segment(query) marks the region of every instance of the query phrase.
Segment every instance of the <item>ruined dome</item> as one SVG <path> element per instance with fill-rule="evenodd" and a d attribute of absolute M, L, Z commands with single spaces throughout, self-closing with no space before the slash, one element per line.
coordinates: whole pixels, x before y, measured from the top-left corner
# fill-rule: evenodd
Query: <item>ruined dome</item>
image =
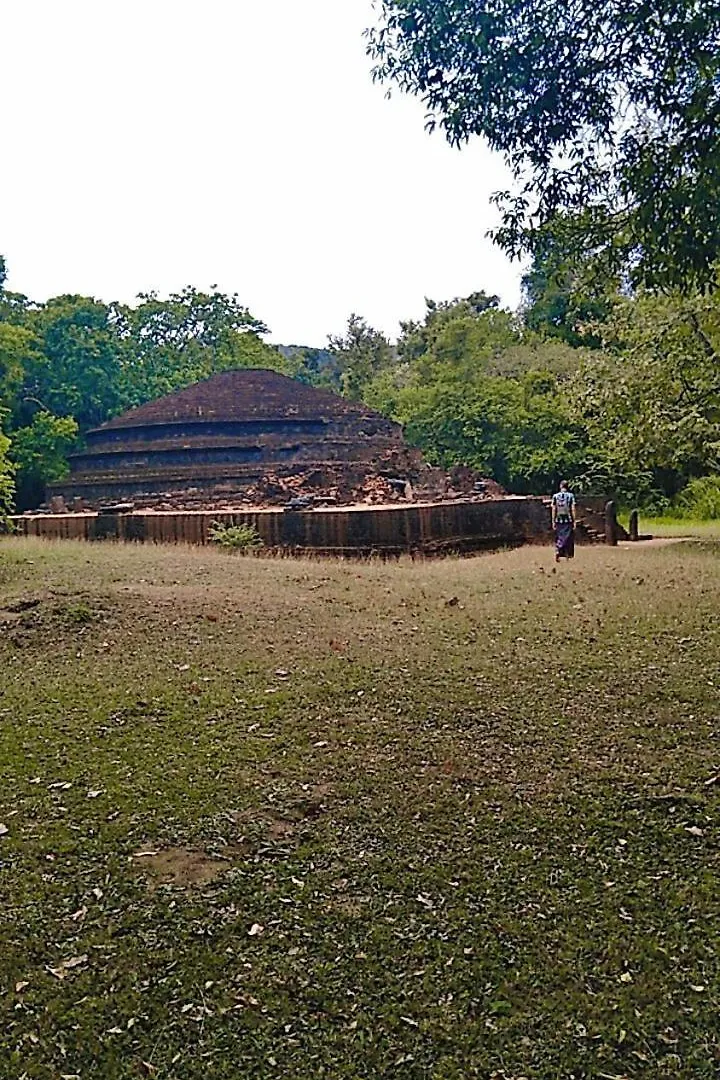
<path fill-rule="evenodd" d="M 404 455 L 409 458 L 400 427 L 364 405 L 315 388 L 270 370 L 246 369 L 228 371 L 129 411 L 87 434 L 85 450 L 72 456 L 70 477 L 50 487 L 49 491 L 68 500 L 81 498 L 89 505 L 110 501 L 137 500 L 149 505 L 191 494 L 210 504 L 243 492 L 268 475 L 285 476 L 316 471 L 319 486 L 327 474 L 330 484 L 341 473 L 358 475 L 387 467 L 391 472 Z"/>
<path fill-rule="evenodd" d="M 360 420 L 388 422 L 361 403 L 349 401 L 329 391 L 314 388 L 272 370 L 260 369 L 240 369 L 226 371 L 122 414 L 89 434 L 94 436 L 119 429 L 127 430 L 168 424 L 175 425 L 191 422 L 250 423 L 261 421 L 336 421 L 342 418 Z"/>

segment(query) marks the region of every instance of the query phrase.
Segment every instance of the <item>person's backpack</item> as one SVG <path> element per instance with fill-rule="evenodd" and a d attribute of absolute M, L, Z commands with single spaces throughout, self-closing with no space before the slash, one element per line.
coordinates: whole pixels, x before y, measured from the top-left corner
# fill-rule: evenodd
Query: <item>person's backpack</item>
<path fill-rule="evenodd" d="M 560 491 L 554 495 L 554 501 L 556 509 L 556 513 L 560 516 L 569 517 L 571 507 L 574 502 L 574 497 L 572 493 L 568 491 Z"/>

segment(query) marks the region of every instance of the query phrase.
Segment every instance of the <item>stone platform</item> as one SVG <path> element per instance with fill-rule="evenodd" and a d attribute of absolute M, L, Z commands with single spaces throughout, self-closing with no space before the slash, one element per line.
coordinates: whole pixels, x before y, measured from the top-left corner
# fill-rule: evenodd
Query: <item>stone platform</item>
<path fill-rule="evenodd" d="M 207 545 L 213 523 L 254 526 L 267 549 L 287 553 L 313 553 L 344 556 L 453 553 L 487 549 L 550 540 L 550 514 L 542 498 L 510 497 L 496 500 L 398 504 L 383 506 L 365 505 L 292 511 L 277 508 L 178 512 L 142 511 L 123 513 L 98 512 L 55 514 L 27 514 L 12 519 L 17 534 L 48 539 L 106 540 Z"/>

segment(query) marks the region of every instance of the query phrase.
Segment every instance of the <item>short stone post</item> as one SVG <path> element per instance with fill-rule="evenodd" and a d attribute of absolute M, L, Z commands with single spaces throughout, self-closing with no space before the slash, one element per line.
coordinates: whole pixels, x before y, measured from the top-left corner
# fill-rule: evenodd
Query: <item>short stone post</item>
<path fill-rule="evenodd" d="M 637 541 L 639 538 L 639 513 L 637 509 L 634 509 L 630 515 L 629 528 L 629 537 L 631 541 Z"/>
<path fill-rule="evenodd" d="M 616 504 L 613 500 L 607 502 L 605 509 L 605 543 L 611 546 L 617 546 L 618 541 L 617 530 Z"/>

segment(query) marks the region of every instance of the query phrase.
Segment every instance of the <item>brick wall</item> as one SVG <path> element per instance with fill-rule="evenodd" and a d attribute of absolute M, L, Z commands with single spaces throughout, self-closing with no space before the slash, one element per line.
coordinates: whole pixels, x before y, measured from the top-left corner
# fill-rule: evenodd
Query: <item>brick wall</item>
<path fill-rule="evenodd" d="M 540 498 L 512 498 L 495 500 L 403 505 L 388 507 L 351 507 L 292 512 L 270 509 L 235 512 L 138 512 L 123 514 L 31 514 L 13 519 L 19 534 L 53 539 L 124 540 L 136 542 L 206 544 L 213 522 L 253 525 L 268 548 L 287 551 L 348 554 L 469 551 L 550 539 L 550 512 Z"/>

